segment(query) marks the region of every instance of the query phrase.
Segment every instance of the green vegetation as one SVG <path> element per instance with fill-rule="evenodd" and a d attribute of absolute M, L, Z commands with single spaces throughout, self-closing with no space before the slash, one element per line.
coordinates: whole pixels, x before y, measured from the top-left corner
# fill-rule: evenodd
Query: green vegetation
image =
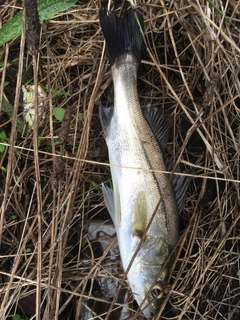
<path fill-rule="evenodd" d="M 76 3 L 76 0 L 40 0 L 38 4 L 38 9 L 40 21 L 42 21 L 47 20 L 52 18 L 59 13 L 64 11 L 66 10 Z M 23 17 L 23 13 L 21 10 L 20 12 L 16 14 L 13 18 L 7 21 L 0 30 L 0 46 L 1 46 L 10 41 L 21 34 L 22 33 Z"/>
<path fill-rule="evenodd" d="M 0 131 L 0 154 L 2 151 L 3 153 L 6 147 L 4 144 L 8 142 L 8 139 L 5 131 Z"/>
<path fill-rule="evenodd" d="M 53 107 L 53 113 L 57 120 L 62 121 L 64 117 L 65 111 L 64 109 L 59 107 L 55 107 L 54 109 Z"/>

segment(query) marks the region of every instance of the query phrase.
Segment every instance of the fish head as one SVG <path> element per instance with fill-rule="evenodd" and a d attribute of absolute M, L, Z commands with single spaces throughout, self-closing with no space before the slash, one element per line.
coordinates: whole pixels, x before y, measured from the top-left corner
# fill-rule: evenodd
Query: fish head
<path fill-rule="evenodd" d="M 128 280 L 135 298 L 143 313 L 147 319 L 151 319 L 157 313 L 160 308 L 163 297 L 170 291 L 170 285 L 168 284 L 168 280 L 172 266 L 171 252 L 172 248 L 163 236 L 159 237 L 148 237 L 139 251 L 131 266 L 128 276 Z"/>
<path fill-rule="evenodd" d="M 153 281 L 154 277 L 149 277 L 149 282 L 145 282 L 143 286 L 144 294 L 142 302 L 141 301 L 142 306 L 141 308 L 143 313 L 147 319 L 152 319 L 158 312 L 160 310 L 161 304 L 165 295 L 170 291 L 171 287 L 169 283 L 165 280 L 168 276 L 169 274 L 168 270 L 164 270 L 158 280 L 154 280 Z"/>

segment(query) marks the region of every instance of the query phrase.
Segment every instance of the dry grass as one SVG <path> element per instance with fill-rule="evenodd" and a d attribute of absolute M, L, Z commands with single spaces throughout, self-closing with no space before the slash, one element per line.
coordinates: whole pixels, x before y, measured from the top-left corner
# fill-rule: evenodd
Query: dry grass
<path fill-rule="evenodd" d="M 22 135 L 11 129 L 6 113 L 1 113 L 0 131 L 4 130 L 10 139 L 9 145 L 0 156 L 0 168 L 7 168 L 7 172 L 0 171 L 1 226 L 0 275 L 0 319 L 11 319 L 12 315 L 27 312 L 30 319 L 35 315 L 35 300 L 41 296 L 41 305 L 38 311 L 46 319 L 117 319 L 123 300 L 121 294 L 117 303 L 111 304 L 116 290 L 109 291 L 109 278 L 113 281 L 113 289 L 120 282 L 123 276 L 118 260 L 110 259 L 117 251 L 115 243 L 104 234 L 97 240 L 89 237 L 86 221 L 91 218 L 108 218 L 100 187 L 101 183 L 110 179 L 106 145 L 102 137 L 98 114 L 98 105 L 100 101 L 112 103 L 112 88 L 109 64 L 103 50 L 104 44 L 98 20 L 99 2 L 90 0 L 79 2 L 66 12 L 42 25 L 38 80 L 44 86 L 48 85 L 48 97 L 45 107 L 47 118 L 38 129 L 39 144 L 34 146 L 38 156 L 37 173 L 33 144 L 33 131 L 27 128 Z M 240 5 L 239 1 L 213 1 L 223 16 L 206 0 L 162 1 L 137 1 L 145 20 L 145 46 L 142 63 L 139 73 L 139 93 L 141 104 L 164 105 L 174 111 L 174 125 L 173 144 L 169 145 L 168 152 L 175 162 L 187 164 L 194 169 L 193 179 L 181 220 L 181 230 L 178 254 L 171 279 L 172 289 L 164 301 L 157 319 L 236 320 L 240 318 L 240 258 L 239 184 L 240 180 L 240 80 Z M 14 118 L 22 118 L 23 107 L 21 85 L 33 78 L 32 61 L 24 46 L 24 39 L 19 37 L 1 49 L 2 75 L 1 93 L 15 108 Z M 11 0 L 11 7 L 0 6 L 3 22 L 16 12 L 20 1 Z M 62 123 L 53 118 L 53 108 L 57 106 L 67 110 L 67 115 Z M 130 318 L 135 319 L 139 313 L 133 312 Z M 130 303 L 128 307 L 135 311 L 136 307 Z M 56 144 L 59 134 L 62 145 Z M 9 81 L 9 85 L 3 88 L 4 81 Z M 57 91 L 71 94 L 56 95 Z M 41 238 L 43 247 L 37 246 Z M 88 315 L 86 309 L 93 310 Z"/>

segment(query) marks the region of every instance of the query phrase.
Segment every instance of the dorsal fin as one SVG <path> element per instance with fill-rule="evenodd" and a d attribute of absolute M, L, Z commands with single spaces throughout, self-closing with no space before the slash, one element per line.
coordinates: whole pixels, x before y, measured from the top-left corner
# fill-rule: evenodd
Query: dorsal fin
<path fill-rule="evenodd" d="M 178 210 L 179 214 L 181 213 L 184 207 L 185 201 L 187 195 L 187 191 L 192 177 L 179 174 L 174 174 L 171 181 L 172 186 L 175 197 Z M 190 173 L 190 171 L 188 172 L 182 172 L 185 173 Z"/>
<path fill-rule="evenodd" d="M 172 125 L 171 120 L 170 114 L 164 114 L 162 108 L 155 107 L 148 105 L 144 110 L 144 115 L 156 138 L 163 153 L 165 151 L 169 136 L 169 133 Z M 172 186 L 175 196 L 178 212 L 181 213 L 183 209 L 186 196 L 190 181 L 191 181 L 191 177 L 186 176 L 178 174 L 174 174 L 171 182 Z M 172 171 L 174 165 L 170 164 L 165 158 L 166 162 L 166 167 L 168 171 Z M 190 172 L 185 172 L 188 173 Z"/>
<path fill-rule="evenodd" d="M 154 107 L 149 104 L 144 109 L 144 115 L 157 140 L 161 149 L 163 152 L 165 151 L 169 136 L 169 133 L 172 125 L 171 122 L 170 115 L 168 114 L 164 114 L 162 108 L 158 107 Z"/>

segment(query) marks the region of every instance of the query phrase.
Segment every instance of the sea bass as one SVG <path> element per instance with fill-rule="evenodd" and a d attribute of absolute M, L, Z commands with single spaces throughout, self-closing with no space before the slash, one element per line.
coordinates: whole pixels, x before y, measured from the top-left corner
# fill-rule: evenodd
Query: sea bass
<path fill-rule="evenodd" d="M 137 69 L 141 59 L 143 21 L 142 14 L 130 9 L 123 18 L 119 18 L 112 12 L 102 9 L 99 13 L 100 23 L 106 42 L 114 86 L 114 106 L 109 108 L 100 107 L 100 118 L 108 149 L 113 187 L 113 191 L 103 184 L 103 192 L 106 205 L 115 226 L 118 240 L 121 258 L 124 270 L 128 270 L 127 278 L 135 299 L 146 317 L 150 319 L 157 311 L 162 297 L 166 289 L 173 258 L 172 252 L 178 241 L 179 232 L 178 227 L 178 204 L 182 203 L 186 183 L 176 199 L 169 176 L 161 171 L 167 171 L 160 145 L 164 145 L 166 126 L 160 112 L 148 110 L 147 121 L 141 110 L 137 90 Z"/>

